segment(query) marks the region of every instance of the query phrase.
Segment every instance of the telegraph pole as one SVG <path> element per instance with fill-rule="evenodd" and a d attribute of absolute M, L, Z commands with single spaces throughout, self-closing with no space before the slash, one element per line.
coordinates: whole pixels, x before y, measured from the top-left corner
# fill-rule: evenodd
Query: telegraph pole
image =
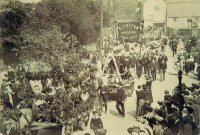
<path fill-rule="evenodd" d="M 99 47 L 98 50 L 99 48 L 98 52 L 99 56 L 98 54 L 100 61 L 102 58 L 102 51 L 103 37 L 103 0 L 101 0 L 101 7 L 100 20 L 100 31 L 99 44 L 98 42 Z"/>
<path fill-rule="evenodd" d="M 115 1 L 111 0 L 111 5 L 113 18 L 112 16 L 113 21 L 112 19 L 113 27 L 113 35 L 115 35 L 115 20 L 114 7 L 114 2 Z"/>

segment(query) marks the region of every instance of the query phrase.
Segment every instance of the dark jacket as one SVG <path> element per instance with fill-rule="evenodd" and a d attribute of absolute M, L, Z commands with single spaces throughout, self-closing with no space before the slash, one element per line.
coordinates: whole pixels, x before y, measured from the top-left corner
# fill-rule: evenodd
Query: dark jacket
<path fill-rule="evenodd" d="M 103 129 L 103 124 L 101 119 L 99 118 L 92 118 L 91 121 L 90 125 L 90 129 Z"/>
<path fill-rule="evenodd" d="M 8 71 L 8 80 L 12 82 L 16 82 L 15 81 L 16 76 L 14 71 Z"/>
<path fill-rule="evenodd" d="M 200 116 L 199 105 L 194 103 L 190 106 L 193 108 L 193 116 L 195 121 L 199 126 L 200 122 Z"/>
<path fill-rule="evenodd" d="M 117 93 L 117 101 L 120 102 L 124 102 L 126 98 L 125 94 L 125 90 L 122 86 L 121 88 L 118 88 Z"/>
<path fill-rule="evenodd" d="M 183 135 L 193 135 L 192 125 L 193 117 L 189 115 L 185 116 L 183 118 Z"/>
<path fill-rule="evenodd" d="M 168 128 L 164 129 L 163 135 L 175 135 L 175 134 L 171 129 L 167 127 Z"/>

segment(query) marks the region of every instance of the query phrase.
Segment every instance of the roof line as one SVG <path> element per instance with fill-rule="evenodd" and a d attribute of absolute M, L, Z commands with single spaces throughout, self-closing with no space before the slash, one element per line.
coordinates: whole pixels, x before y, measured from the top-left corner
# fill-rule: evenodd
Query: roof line
<path fill-rule="evenodd" d="M 149 0 L 141 0 L 141 5 L 142 5 L 148 1 Z M 163 2 L 167 4 L 168 3 L 164 0 L 162 0 Z"/>

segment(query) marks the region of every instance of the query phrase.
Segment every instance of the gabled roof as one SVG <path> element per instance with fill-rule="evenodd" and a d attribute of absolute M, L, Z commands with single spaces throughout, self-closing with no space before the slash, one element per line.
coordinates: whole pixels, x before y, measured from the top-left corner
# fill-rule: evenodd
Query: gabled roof
<path fill-rule="evenodd" d="M 141 0 L 141 5 L 142 5 L 149 0 Z M 167 1 L 165 0 L 160 0 L 165 2 Z"/>
<path fill-rule="evenodd" d="M 200 0 L 196 1 L 193 0 L 193 2 L 184 2 L 168 3 L 168 7 L 167 11 L 168 17 L 200 17 Z"/>

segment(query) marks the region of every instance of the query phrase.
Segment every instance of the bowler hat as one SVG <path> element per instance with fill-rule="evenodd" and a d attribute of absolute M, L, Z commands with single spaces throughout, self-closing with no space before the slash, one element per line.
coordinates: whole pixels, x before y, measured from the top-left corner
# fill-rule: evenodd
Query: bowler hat
<path fill-rule="evenodd" d="M 165 90 L 164 93 L 165 94 L 169 94 L 169 90 Z"/>
<path fill-rule="evenodd" d="M 163 101 L 159 101 L 157 102 L 159 105 L 163 105 Z"/>

